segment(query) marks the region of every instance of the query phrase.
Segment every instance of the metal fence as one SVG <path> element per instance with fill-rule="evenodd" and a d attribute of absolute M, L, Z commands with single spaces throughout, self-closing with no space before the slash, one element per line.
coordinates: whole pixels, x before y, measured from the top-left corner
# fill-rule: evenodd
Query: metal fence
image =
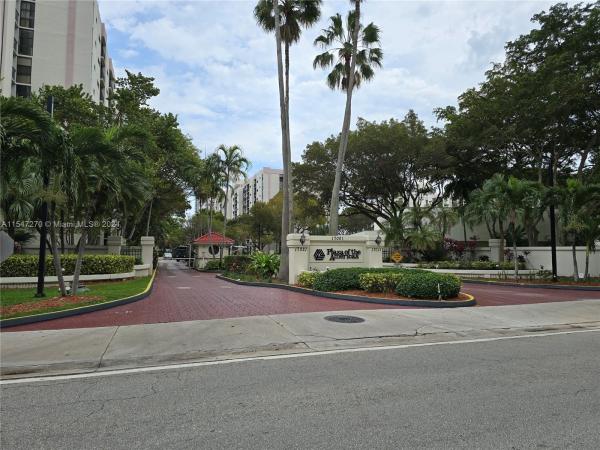
<path fill-rule="evenodd" d="M 122 246 L 121 249 L 120 254 L 123 255 L 130 256 L 134 256 L 136 259 L 136 263 L 141 263 L 142 261 L 142 250 L 141 246 Z"/>

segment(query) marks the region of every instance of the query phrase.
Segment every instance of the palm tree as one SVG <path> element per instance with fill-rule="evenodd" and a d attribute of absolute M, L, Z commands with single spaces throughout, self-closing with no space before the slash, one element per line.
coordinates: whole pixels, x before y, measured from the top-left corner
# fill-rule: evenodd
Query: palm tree
<path fill-rule="evenodd" d="M 246 171 L 250 166 L 250 162 L 243 155 L 241 148 L 236 145 L 228 147 L 222 144 L 217 148 L 217 152 L 221 154 L 221 169 L 223 172 L 223 180 L 225 188 L 224 207 L 223 234 L 226 237 L 227 218 L 228 196 L 232 181 L 242 177 L 246 179 L 247 175 Z M 220 253 L 220 260 L 222 260 L 223 254 L 222 244 L 221 246 Z"/>
<path fill-rule="evenodd" d="M 597 215 L 597 207 L 600 203 L 600 184 L 585 184 L 578 179 L 567 179 L 565 186 L 555 188 L 553 193 L 554 197 L 553 201 L 559 205 L 559 219 L 563 229 L 571 239 L 572 254 L 574 270 L 573 271 L 573 277 L 574 281 L 578 281 L 579 277 L 576 246 L 578 238 L 583 238 L 587 241 L 593 239 L 594 227 L 592 216 Z M 586 258 L 593 247 L 593 245 L 586 243 Z M 591 227 L 590 231 L 587 227 Z"/>
<path fill-rule="evenodd" d="M 73 168 L 77 185 L 76 196 L 76 209 L 75 213 L 84 223 L 77 246 L 78 252 L 73 277 L 72 295 L 77 295 L 79 279 L 86 241 L 89 234 L 89 223 L 94 219 L 110 213 L 118 206 L 121 198 L 122 192 L 126 191 L 131 183 L 138 183 L 137 174 L 130 169 L 128 160 L 139 155 L 131 141 L 146 135 L 133 127 L 124 126 L 105 129 L 90 127 L 77 127 L 71 132 L 74 154 Z"/>
<path fill-rule="evenodd" d="M 364 27 L 360 23 L 360 12 L 361 0 L 354 0 L 355 10 L 348 13 L 345 25 L 340 13 L 330 17 L 331 23 L 315 40 L 314 44 L 327 50 L 314 58 L 313 68 L 324 68 L 333 67 L 327 78 L 327 84 L 332 89 L 340 89 L 346 92 L 346 103 L 337 161 L 336 170 L 330 205 L 330 223 L 329 230 L 331 235 L 337 235 L 339 220 L 339 194 L 343 167 L 347 147 L 351 116 L 351 107 L 353 90 L 374 77 L 374 67 L 381 67 L 383 55 L 380 45 L 379 36 L 379 29 L 375 24 L 371 23 Z"/>
<path fill-rule="evenodd" d="M 428 250 L 434 249 L 440 242 L 442 238 L 439 232 L 430 226 L 423 226 L 420 228 L 414 228 L 407 233 L 407 238 L 410 244 L 411 249 L 422 253 Z"/>
<path fill-rule="evenodd" d="M 300 39 L 301 28 L 311 26 L 320 18 L 320 0 L 305 1 L 299 0 L 285 0 L 280 4 L 280 0 L 260 0 L 253 11 L 259 25 L 268 32 L 275 31 L 278 79 L 280 102 L 280 116 L 282 135 L 283 185 L 282 236 L 292 231 L 293 201 L 293 183 L 291 169 L 291 150 L 289 116 L 289 46 Z M 278 277 L 283 280 L 287 280 L 289 269 L 288 265 L 289 253 L 285 237 L 283 237 L 281 245 L 281 263 Z M 285 77 L 284 72 L 281 47 L 283 42 L 285 46 Z"/>
<path fill-rule="evenodd" d="M 488 192 L 491 197 L 487 198 L 501 211 L 506 211 L 512 236 L 513 251 L 514 257 L 514 275 L 516 280 L 518 277 L 517 235 L 517 219 L 522 216 L 524 212 L 535 206 L 539 203 L 541 187 L 538 183 L 526 180 L 522 180 L 512 176 L 507 179 L 502 174 L 497 174 L 484 184 L 484 191 Z"/>

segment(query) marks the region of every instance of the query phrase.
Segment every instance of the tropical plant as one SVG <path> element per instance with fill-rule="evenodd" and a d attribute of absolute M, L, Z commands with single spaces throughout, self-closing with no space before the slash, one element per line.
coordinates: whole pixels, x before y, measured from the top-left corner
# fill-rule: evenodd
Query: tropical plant
<path fill-rule="evenodd" d="M 379 29 L 374 23 L 370 23 L 366 26 L 361 25 L 361 0 L 354 0 L 354 10 L 348 13 L 345 22 L 339 13 L 330 18 L 330 25 L 315 40 L 314 44 L 326 50 L 314 58 L 313 67 L 327 68 L 332 67 L 332 71 L 327 75 L 327 85 L 332 89 L 340 89 L 346 92 L 346 102 L 335 175 L 330 204 L 330 223 L 329 230 L 331 235 L 336 235 L 338 231 L 339 199 L 342 172 L 347 148 L 350 125 L 352 96 L 354 89 L 359 87 L 364 82 L 371 80 L 374 76 L 374 67 L 381 67 L 383 56 L 379 39 Z"/>
<path fill-rule="evenodd" d="M 597 223 L 598 205 L 600 205 L 600 184 L 588 184 L 584 183 L 578 179 L 569 178 L 564 186 L 556 187 L 551 194 L 553 202 L 559 206 L 559 221 L 564 231 L 570 239 L 571 243 L 573 263 L 573 280 L 578 282 L 579 276 L 576 245 L 579 238 L 586 241 L 586 267 L 588 267 L 588 257 L 593 248 L 594 234 L 598 236 L 596 227 Z"/>
<path fill-rule="evenodd" d="M 535 182 L 524 180 L 511 176 L 507 178 L 498 173 L 484 184 L 484 190 L 488 195 L 487 200 L 501 211 L 506 212 L 508 219 L 510 232 L 512 236 L 513 254 L 517 256 L 518 227 L 517 220 L 522 216 L 524 211 L 534 208 L 539 208 L 541 203 L 541 185 Z M 518 258 L 514 257 L 514 274 L 516 280 L 518 277 Z"/>
<path fill-rule="evenodd" d="M 280 258 L 278 254 L 269 254 L 258 251 L 251 254 L 250 259 L 251 260 L 249 268 L 260 277 L 264 279 L 269 279 L 274 277 L 279 272 Z"/>
<path fill-rule="evenodd" d="M 411 229 L 406 236 L 412 250 L 422 253 L 435 248 L 440 244 L 442 238 L 440 233 L 431 226 L 424 226 L 420 228 Z"/>

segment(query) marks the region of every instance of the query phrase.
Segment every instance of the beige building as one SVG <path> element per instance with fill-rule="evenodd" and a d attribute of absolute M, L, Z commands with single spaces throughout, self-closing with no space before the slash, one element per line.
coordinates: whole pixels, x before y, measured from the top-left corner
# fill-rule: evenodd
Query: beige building
<path fill-rule="evenodd" d="M 226 216 L 227 219 L 231 219 L 236 218 L 241 215 L 248 214 L 253 205 L 258 202 L 267 202 L 273 198 L 281 189 L 283 184 L 283 170 L 279 169 L 263 168 L 253 176 L 245 180 L 241 180 L 234 184 L 234 188 L 229 194 Z"/>
<path fill-rule="evenodd" d="M 67 87 L 81 84 L 85 92 L 89 93 L 95 102 L 107 104 L 109 95 L 114 86 L 115 77 L 111 59 L 108 54 L 106 29 L 100 18 L 97 0 L 2 0 L 0 7 L 0 90 L 4 96 L 28 96 L 44 85 L 61 85 Z"/>

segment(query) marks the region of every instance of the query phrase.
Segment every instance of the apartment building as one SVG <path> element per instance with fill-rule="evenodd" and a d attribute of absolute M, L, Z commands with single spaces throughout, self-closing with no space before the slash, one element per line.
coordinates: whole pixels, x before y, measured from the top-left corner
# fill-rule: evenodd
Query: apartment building
<path fill-rule="evenodd" d="M 2 95 L 27 97 L 44 85 L 61 85 L 67 87 L 81 84 L 85 92 L 89 93 L 94 101 L 98 103 L 108 104 L 108 98 L 114 86 L 115 78 L 112 61 L 108 54 L 106 29 L 101 20 L 97 0 L 2 0 L 0 7 L 0 88 Z"/>

